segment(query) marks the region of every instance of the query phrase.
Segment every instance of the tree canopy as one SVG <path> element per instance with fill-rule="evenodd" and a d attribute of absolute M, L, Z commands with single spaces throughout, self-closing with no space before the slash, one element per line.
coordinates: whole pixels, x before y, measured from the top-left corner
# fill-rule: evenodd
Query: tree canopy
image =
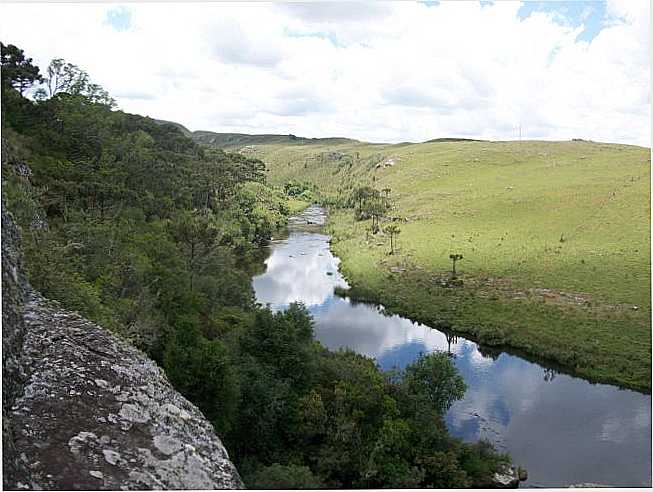
<path fill-rule="evenodd" d="M 32 64 L 32 59 L 25 56 L 23 50 L 11 44 L 7 45 L 0 42 L 0 59 L 2 68 L 1 72 L 2 76 L 2 83 L 3 87 L 6 85 L 10 86 L 17 90 L 22 95 L 27 88 L 42 80 L 40 73 L 39 67 Z"/>
<path fill-rule="evenodd" d="M 258 250 L 287 219 L 289 195 L 311 191 L 297 184 L 279 190 L 266 182 L 263 162 L 240 155 L 203 149 L 175 127 L 113 109 L 112 99 L 79 68 L 58 58 L 49 65 L 42 97 L 27 100 L 21 92 L 41 80 L 36 67 L 14 45 L 3 46 L 2 62 L 3 74 L 3 196 L 21 226 L 29 281 L 43 294 L 118 333 L 149 354 L 164 368 L 171 382 L 213 422 L 248 485 L 263 487 L 352 488 L 458 486 L 482 485 L 501 462 L 508 460 L 483 444 L 463 444 L 447 435 L 443 414 L 464 392 L 464 384 L 448 357 L 438 354 L 425 355 L 400 374 L 382 373 L 373 360 L 349 351 L 330 352 L 314 340 L 312 317 L 302 304 L 276 313 L 255 303 L 250 274 L 260 261 Z M 383 199 L 375 190 L 363 189 L 354 196 L 362 204 Z"/>

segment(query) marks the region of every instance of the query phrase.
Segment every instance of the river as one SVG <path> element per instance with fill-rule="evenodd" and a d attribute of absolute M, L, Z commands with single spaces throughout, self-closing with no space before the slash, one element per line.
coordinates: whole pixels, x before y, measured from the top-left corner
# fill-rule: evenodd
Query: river
<path fill-rule="evenodd" d="M 285 309 L 291 302 L 302 301 L 314 316 L 316 338 L 329 349 L 347 347 L 375 359 L 381 368 L 404 367 L 420 354 L 440 350 L 449 351 L 468 387 L 464 399 L 455 403 L 446 415 L 446 422 L 451 434 L 470 442 L 486 437 L 500 451 L 510 453 L 514 463 L 528 469 L 529 477 L 523 487 L 554 487 L 582 483 L 595 483 L 616 486 L 651 487 L 651 396 L 605 384 L 593 384 L 504 352 L 483 350 L 478 344 L 460 337 L 452 339 L 439 331 L 396 315 L 386 316 L 381 306 L 357 303 L 334 294 L 335 287 L 348 287 L 338 270 L 339 259 L 330 252 L 328 238 L 319 228 L 325 219 L 324 209 L 312 206 L 301 215 L 290 220 L 287 232 L 270 243 L 265 273 L 254 278 L 253 285 L 258 301 L 276 310 Z"/>

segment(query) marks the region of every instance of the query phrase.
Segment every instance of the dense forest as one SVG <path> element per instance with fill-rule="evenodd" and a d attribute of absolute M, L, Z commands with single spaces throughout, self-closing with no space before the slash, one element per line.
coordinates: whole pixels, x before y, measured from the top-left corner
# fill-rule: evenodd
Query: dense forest
<path fill-rule="evenodd" d="M 215 426 L 247 486 L 259 488 L 461 487 L 490 485 L 493 473 L 510 458 L 496 453 L 488 443 L 466 444 L 449 436 L 442 417 L 454 401 L 463 397 L 465 384 L 446 354 L 425 355 L 401 372 L 380 372 L 373 360 L 349 351 L 330 352 L 314 340 L 311 314 L 299 303 L 278 314 L 255 303 L 250 276 L 262 267 L 259 250 L 299 204 L 295 186 L 273 187 L 265 181 L 265 165 L 259 160 L 199 146 L 176 127 L 119 111 L 108 93 L 77 66 L 56 58 L 43 73 L 17 46 L 2 44 L 2 199 L 20 226 L 30 283 L 45 296 L 81 313 L 137 346 L 160 364 L 175 387 L 202 410 Z"/>

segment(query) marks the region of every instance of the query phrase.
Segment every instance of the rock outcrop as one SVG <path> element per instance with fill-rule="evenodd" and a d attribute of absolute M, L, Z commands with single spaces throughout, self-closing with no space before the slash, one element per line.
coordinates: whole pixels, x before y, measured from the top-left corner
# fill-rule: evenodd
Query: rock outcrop
<path fill-rule="evenodd" d="M 243 487 L 240 477 L 212 426 L 195 406 L 174 390 L 156 364 L 135 348 L 77 314 L 63 309 L 56 302 L 47 300 L 32 290 L 23 275 L 19 250 L 19 234 L 3 206 L 2 218 L 3 336 L 3 484 L 5 489 L 218 489 Z"/>
<path fill-rule="evenodd" d="M 23 271 L 19 252 L 20 240 L 18 232 L 12 221 L 6 213 L 3 202 L 2 207 L 2 330 L 3 339 L 2 346 L 3 350 L 2 363 L 3 374 L 2 395 L 3 439 L 3 480 L 4 488 L 8 488 L 17 483 L 18 479 L 28 475 L 25 467 L 21 464 L 14 440 L 14 431 L 9 414 L 15 400 L 21 392 L 25 378 L 21 357 L 24 334 L 23 309 L 25 301 L 27 283 L 23 275 Z"/>
<path fill-rule="evenodd" d="M 516 468 L 512 466 L 504 465 L 501 470 L 497 472 L 493 475 L 492 482 L 490 486 L 492 488 L 518 488 L 520 483 L 521 478 L 519 472 Z"/>

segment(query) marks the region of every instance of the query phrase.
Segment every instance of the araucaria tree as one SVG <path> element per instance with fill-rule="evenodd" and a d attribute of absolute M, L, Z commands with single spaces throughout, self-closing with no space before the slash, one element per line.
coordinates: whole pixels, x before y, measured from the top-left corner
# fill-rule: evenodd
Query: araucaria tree
<path fill-rule="evenodd" d="M 389 197 L 389 189 L 384 190 L 384 194 L 369 186 L 361 186 L 354 190 L 350 198 L 350 203 L 354 205 L 355 211 L 355 216 L 357 220 L 363 220 L 372 219 L 371 229 L 375 235 L 379 230 L 379 224 L 380 220 L 391 207 Z"/>
<path fill-rule="evenodd" d="M 452 278 L 456 279 L 457 274 L 456 273 L 456 262 L 464 258 L 462 254 L 450 254 L 450 256 L 449 256 L 452 261 Z"/>
<path fill-rule="evenodd" d="M 363 214 L 364 204 L 371 199 L 375 198 L 379 196 L 379 191 L 369 186 L 361 186 L 354 190 L 352 195 L 352 199 L 358 207 L 358 214 L 360 218 Z"/>
<path fill-rule="evenodd" d="M 396 237 L 400 234 L 401 230 L 398 226 L 397 226 L 393 224 L 390 225 L 385 227 L 384 231 L 388 234 L 390 235 L 390 242 L 391 248 L 390 255 L 394 254 L 395 250 Z"/>
<path fill-rule="evenodd" d="M 2 83 L 3 87 L 6 85 L 15 88 L 22 95 L 25 90 L 34 84 L 41 81 L 41 77 L 39 71 L 39 67 L 32 64 L 32 58 L 26 58 L 23 50 L 11 44 L 7 45 L 0 43 L 0 54 L 2 69 Z"/>
<path fill-rule="evenodd" d="M 191 292 L 193 289 L 194 279 L 200 268 L 199 264 L 202 260 L 207 258 L 212 248 L 216 246 L 221 232 L 211 212 L 207 210 L 202 213 L 187 211 L 182 212 L 173 220 L 168 223 L 168 231 L 177 243 L 181 245 L 185 253 L 187 266 L 189 274 L 189 285 Z"/>
<path fill-rule="evenodd" d="M 365 211 L 372 219 L 372 229 L 374 233 L 378 232 L 379 228 L 379 222 L 387 210 L 388 208 L 387 203 L 383 198 L 377 197 L 365 203 Z"/>

